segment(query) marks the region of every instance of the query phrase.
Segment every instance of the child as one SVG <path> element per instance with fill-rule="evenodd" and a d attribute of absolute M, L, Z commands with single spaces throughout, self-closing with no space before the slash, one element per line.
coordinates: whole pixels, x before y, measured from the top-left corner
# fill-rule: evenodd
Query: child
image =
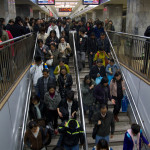
<path fill-rule="evenodd" d="M 122 78 L 121 72 L 117 71 L 114 76 L 115 77 L 111 80 L 110 87 L 110 94 L 115 101 L 114 109 L 113 111 L 114 115 L 114 119 L 118 122 L 119 122 L 118 116 L 121 106 L 121 101 L 123 98 L 123 93 L 125 89 L 125 83 Z"/>
<path fill-rule="evenodd" d="M 95 104 L 95 99 L 93 95 L 93 91 L 94 89 L 95 83 L 91 78 L 89 75 L 86 75 L 84 79 L 84 81 L 81 89 L 82 91 L 82 97 L 83 101 L 84 111 L 85 113 L 88 109 L 89 111 L 89 115 L 88 117 L 90 125 L 92 123 L 91 119 L 93 115 L 94 108 L 93 107 L 94 102 Z"/>
<path fill-rule="evenodd" d="M 115 64 L 114 59 L 110 59 L 110 64 L 107 65 L 106 69 L 107 77 L 109 81 L 108 84 L 110 85 L 111 80 L 113 79 L 114 75 L 116 72 L 117 71 L 119 70 L 118 66 Z"/>
<path fill-rule="evenodd" d="M 98 59 L 102 59 L 103 63 L 103 66 L 106 66 L 107 64 L 107 60 L 109 57 L 105 51 L 104 47 L 99 47 L 98 49 L 100 50 L 95 54 L 94 61 L 97 61 Z"/>
<path fill-rule="evenodd" d="M 60 127 L 59 126 L 59 131 L 62 135 L 64 137 L 62 137 L 63 139 L 62 140 L 65 150 L 79 150 L 79 139 L 82 146 L 83 145 L 85 141 L 84 136 L 84 132 L 78 121 L 73 119 L 70 119 L 68 122 L 62 123 Z"/>
<path fill-rule="evenodd" d="M 142 141 L 144 143 L 150 147 L 150 144 L 143 135 L 139 125 L 137 124 L 132 124 L 131 129 L 128 129 L 126 133 L 125 134 L 124 141 L 123 150 L 133 150 L 138 149 L 136 150 L 141 150 Z"/>
<path fill-rule="evenodd" d="M 42 72 L 44 68 L 48 69 L 46 62 L 45 65 L 42 61 L 40 56 L 36 56 L 35 59 L 35 63 L 31 65 L 30 72 L 32 76 L 33 82 L 34 87 L 36 87 L 38 79 L 41 77 L 42 77 L 43 73 Z"/>

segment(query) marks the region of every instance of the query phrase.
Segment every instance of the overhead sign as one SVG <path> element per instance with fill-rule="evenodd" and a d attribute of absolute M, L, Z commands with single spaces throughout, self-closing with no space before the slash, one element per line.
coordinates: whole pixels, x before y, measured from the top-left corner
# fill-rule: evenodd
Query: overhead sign
<path fill-rule="evenodd" d="M 111 0 L 100 0 L 100 4 L 102 4 L 110 1 Z"/>
<path fill-rule="evenodd" d="M 100 0 L 83 0 L 83 5 L 99 5 L 100 4 Z"/>
<path fill-rule="evenodd" d="M 55 0 L 38 0 L 38 5 L 55 5 Z"/>
<path fill-rule="evenodd" d="M 59 12 L 72 12 L 72 8 L 59 8 Z"/>

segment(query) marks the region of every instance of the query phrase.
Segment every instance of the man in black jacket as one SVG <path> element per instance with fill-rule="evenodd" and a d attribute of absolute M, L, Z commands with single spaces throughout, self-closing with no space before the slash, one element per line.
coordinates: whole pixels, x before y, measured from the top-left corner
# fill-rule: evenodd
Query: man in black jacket
<path fill-rule="evenodd" d="M 103 104 L 102 106 L 101 104 L 100 110 L 101 111 L 97 113 L 93 116 L 93 120 L 95 123 L 95 133 L 94 133 L 95 135 L 96 145 L 100 139 L 105 139 L 109 144 L 109 138 L 110 130 L 111 128 L 111 135 L 110 137 L 113 138 L 113 136 L 115 129 L 115 125 L 113 113 L 107 110 L 107 105 Z"/>
<path fill-rule="evenodd" d="M 95 81 L 96 78 L 101 76 L 102 77 L 106 76 L 106 74 L 105 67 L 101 64 L 103 64 L 103 60 L 102 59 L 98 59 L 95 66 L 91 67 L 93 68 L 91 69 L 89 74 L 91 78 Z"/>
<path fill-rule="evenodd" d="M 110 56 L 110 45 L 109 41 L 106 37 L 105 33 L 101 33 L 100 37 L 97 41 L 98 45 L 98 47 L 104 47 L 106 53 Z"/>
<path fill-rule="evenodd" d="M 48 90 L 50 85 L 55 85 L 56 87 L 56 82 L 55 78 L 49 76 L 49 70 L 47 69 L 43 69 L 43 77 L 39 78 L 37 82 L 36 90 L 36 94 L 39 96 L 41 101 L 44 101 L 44 96 L 45 94 Z"/>
<path fill-rule="evenodd" d="M 62 100 L 59 105 L 57 109 L 59 115 L 62 121 L 63 121 L 71 119 L 76 119 L 76 114 L 78 110 L 78 103 L 75 99 L 74 101 L 74 91 L 68 91 L 66 96 L 66 100 Z"/>
<path fill-rule="evenodd" d="M 83 67 L 84 69 L 85 65 L 85 55 L 88 48 L 86 47 L 88 47 L 88 43 L 86 42 L 88 42 L 87 38 L 85 34 L 86 31 L 85 28 L 81 27 L 83 28 L 80 28 L 79 33 L 79 38 L 77 38 L 77 42 L 75 43 L 77 43 L 76 48 L 77 46 L 77 54 L 79 67 L 79 71 L 81 71 Z"/>
<path fill-rule="evenodd" d="M 59 131 L 62 135 L 62 143 L 65 149 L 66 150 L 79 150 L 79 142 L 80 140 L 80 144 L 83 145 L 85 141 L 84 134 L 84 132 L 78 121 L 74 119 L 71 119 L 67 122 L 63 122 L 59 128 Z"/>
<path fill-rule="evenodd" d="M 88 53 L 89 67 L 91 69 L 93 65 L 93 60 L 95 55 L 98 50 L 97 38 L 96 37 L 94 32 L 93 31 L 88 39 Z"/>

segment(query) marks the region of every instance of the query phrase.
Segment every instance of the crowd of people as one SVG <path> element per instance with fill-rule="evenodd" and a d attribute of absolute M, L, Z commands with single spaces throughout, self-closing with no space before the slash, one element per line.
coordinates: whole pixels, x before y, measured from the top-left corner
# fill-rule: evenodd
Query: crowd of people
<path fill-rule="evenodd" d="M 94 124 L 92 136 L 96 145 L 92 150 L 109 150 L 109 137 L 112 139 L 115 131 L 115 122 L 119 122 L 118 114 L 119 114 L 121 107 L 121 100 L 123 99 L 125 88 L 125 84 L 118 66 L 115 63 L 111 56 L 110 45 L 109 41 L 106 36 L 105 31 L 110 30 L 114 31 L 115 29 L 111 20 L 107 19 L 103 22 L 98 19 L 93 22 L 91 18 L 86 22 L 84 18 L 79 21 L 72 20 L 69 18 L 58 19 L 52 18 L 48 22 L 43 19 L 25 18 L 24 20 L 20 17 L 16 17 L 15 21 L 12 20 L 6 25 L 4 18 L 0 18 L 0 42 L 32 32 L 38 35 L 37 46 L 35 54 L 34 63 L 31 65 L 30 72 L 32 76 L 33 84 L 33 91 L 30 104 L 29 117 L 30 121 L 25 135 L 24 142 L 27 149 L 36 150 L 45 150 L 50 143 L 53 137 L 59 134 L 59 139 L 54 150 L 79 150 L 79 144 L 84 145 L 86 139 L 85 138 L 82 126 L 77 119 L 78 113 L 78 102 L 75 98 L 75 92 L 72 88 L 73 84 L 73 78 L 70 73 L 69 60 L 73 53 L 73 48 L 70 41 L 71 38 L 69 32 L 71 30 L 76 30 L 76 37 L 75 41 L 76 46 L 79 70 L 80 72 L 86 65 L 85 60 L 88 55 L 89 74 L 85 75 L 81 88 L 84 110 L 85 115 L 88 111 L 88 120 L 90 124 Z M 125 137 L 123 149 L 126 150 L 140 150 L 141 146 L 141 140 L 150 147 L 149 142 L 144 137 L 139 125 L 133 124 L 129 130 L 125 133 Z M 114 106 L 113 112 L 108 110 L 108 101 L 110 100 Z M 61 123 L 57 123 L 59 119 Z"/>

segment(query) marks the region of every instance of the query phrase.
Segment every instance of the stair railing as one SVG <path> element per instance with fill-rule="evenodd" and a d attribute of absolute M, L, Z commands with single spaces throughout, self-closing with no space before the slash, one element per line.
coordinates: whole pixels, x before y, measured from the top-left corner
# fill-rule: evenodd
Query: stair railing
<path fill-rule="evenodd" d="M 74 54 L 74 61 L 75 65 L 74 63 L 76 77 L 76 81 L 78 94 L 79 105 L 80 109 L 81 122 L 83 129 L 85 138 L 85 142 L 84 147 L 83 145 L 84 150 L 88 150 L 88 145 L 86 132 L 85 121 L 84 115 L 83 104 L 82 96 L 81 92 L 80 79 L 78 63 L 76 48 L 75 39 L 75 35 L 76 31 L 70 31 L 71 35 L 72 33 L 73 39 Z"/>

